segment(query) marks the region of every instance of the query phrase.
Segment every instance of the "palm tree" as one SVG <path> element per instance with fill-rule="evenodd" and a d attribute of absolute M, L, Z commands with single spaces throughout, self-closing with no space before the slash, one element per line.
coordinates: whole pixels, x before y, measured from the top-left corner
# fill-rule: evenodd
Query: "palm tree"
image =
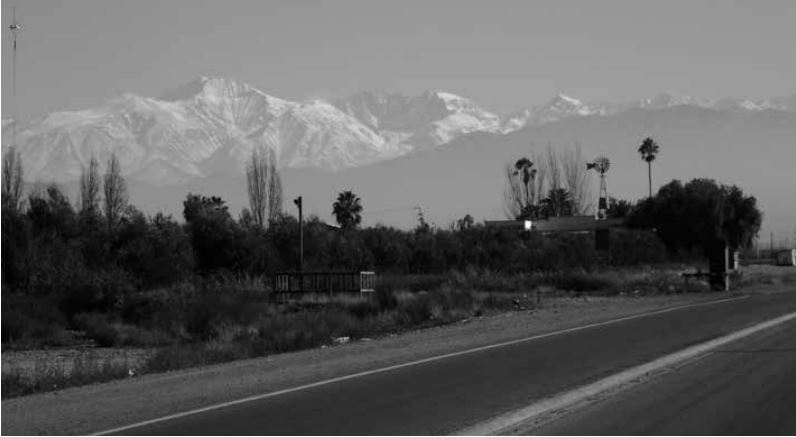
<path fill-rule="evenodd" d="M 363 209 L 361 205 L 361 199 L 351 191 L 343 191 L 338 196 L 337 200 L 333 205 L 333 213 L 339 225 L 344 229 L 352 229 L 357 227 L 361 221 L 361 213 Z"/>
<path fill-rule="evenodd" d="M 547 217 L 561 217 L 572 216 L 573 214 L 571 199 L 571 195 L 568 190 L 561 188 L 550 189 L 548 197 L 542 200 L 542 206 L 543 215 Z"/>
<path fill-rule="evenodd" d="M 654 161 L 659 151 L 659 145 L 650 137 L 646 137 L 643 141 L 641 145 L 638 150 L 640 154 L 642 159 L 648 163 L 649 187 L 649 197 L 652 197 L 651 180 L 651 162 Z"/>
<path fill-rule="evenodd" d="M 533 168 L 534 164 L 527 158 L 523 157 L 516 161 L 515 166 L 515 174 L 517 174 L 522 182 L 525 198 L 526 207 L 532 204 L 532 193 L 529 182 L 536 178 L 536 169 Z"/>

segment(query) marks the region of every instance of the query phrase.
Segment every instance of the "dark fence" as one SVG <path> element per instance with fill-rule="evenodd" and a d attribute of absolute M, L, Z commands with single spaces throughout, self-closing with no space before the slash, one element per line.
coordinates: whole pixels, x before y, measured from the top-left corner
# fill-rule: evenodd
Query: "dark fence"
<path fill-rule="evenodd" d="M 366 293 L 375 291 L 375 282 L 376 276 L 374 272 L 366 271 L 358 271 L 354 272 L 284 272 L 276 274 L 274 281 L 274 291 L 279 294 L 290 293 L 334 293 L 353 292 Z"/>

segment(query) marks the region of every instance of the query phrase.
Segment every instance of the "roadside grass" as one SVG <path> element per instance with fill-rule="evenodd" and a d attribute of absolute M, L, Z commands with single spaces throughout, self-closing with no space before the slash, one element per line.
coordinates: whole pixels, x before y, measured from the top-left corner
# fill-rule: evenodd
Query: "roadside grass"
<path fill-rule="evenodd" d="M 2 372 L 2 398 L 4 399 L 36 393 L 59 390 L 72 387 L 104 382 L 133 376 L 140 373 L 140 368 L 144 360 L 136 354 L 124 354 L 111 356 L 99 350 L 90 350 L 65 358 L 59 359 L 53 355 L 40 354 L 32 365 L 24 365 L 20 363 L 5 365 Z"/>
<path fill-rule="evenodd" d="M 432 327 L 483 315 L 487 312 L 502 311 L 517 307 L 521 297 L 510 294 L 478 293 L 454 290 L 444 287 L 435 291 L 376 292 L 373 296 L 306 296 L 281 308 L 273 307 L 254 322 L 246 325 L 226 325 L 217 329 L 219 335 L 211 340 L 162 348 L 145 364 L 144 372 L 158 372 L 293 351 L 333 345 L 365 338 L 377 337 L 413 329 Z"/>
<path fill-rule="evenodd" d="M 131 362 L 107 359 L 100 355 L 82 354 L 69 366 L 57 365 L 46 360 L 36 364 L 32 370 L 3 366 L 2 397 L 6 398 L 149 373 L 161 372 L 318 347 L 328 347 L 347 342 L 447 324 L 494 313 L 518 310 L 534 310 L 546 306 L 557 307 L 568 298 L 591 296 L 610 301 L 612 296 L 650 296 L 707 290 L 706 285 L 698 282 L 686 286 L 679 273 L 685 270 L 685 265 L 670 264 L 588 272 L 583 270 L 506 274 L 484 270 L 468 269 L 441 275 L 384 276 L 372 295 L 305 295 L 286 304 L 275 304 L 270 298 L 269 283 L 263 278 L 214 278 L 200 282 L 187 282 L 166 288 L 131 294 L 120 303 L 118 312 L 113 314 L 79 313 L 71 322 L 98 346 L 143 347 L 151 351 L 147 358 Z M 793 272 L 782 270 L 774 276 L 767 271 L 744 275 L 740 284 L 796 282 L 795 268 Z"/>
<path fill-rule="evenodd" d="M 796 283 L 796 267 L 790 266 L 780 266 L 768 264 L 757 264 L 743 267 L 739 282 L 742 287 L 758 284 L 764 284 L 775 285 Z"/>

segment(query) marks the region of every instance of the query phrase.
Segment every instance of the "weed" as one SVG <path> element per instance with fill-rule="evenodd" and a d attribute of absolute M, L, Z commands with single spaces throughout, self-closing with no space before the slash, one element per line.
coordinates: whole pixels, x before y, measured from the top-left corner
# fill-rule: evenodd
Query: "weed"
<path fill-rule="evenodd" d="M 127 360 L 115 360 L 111 358 L 102 359 L 90 354 L 81 354 L 66 363 L 59 363 L 52 360 L 42 360 L 37 362 L 33 369 L 27 369 L 17 366 L 13 366 L 2 374 L 2 398 L 10 398 L 34 393 L 58 390 L 70 387 L 104 382 L 130 376 L 138 372 L 138 369 Z"/>

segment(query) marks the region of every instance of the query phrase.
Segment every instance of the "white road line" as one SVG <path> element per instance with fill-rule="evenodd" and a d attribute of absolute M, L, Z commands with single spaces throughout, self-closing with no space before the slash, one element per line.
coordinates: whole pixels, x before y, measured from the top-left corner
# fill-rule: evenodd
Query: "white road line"
<path fill-rule="evenodd" d="M 179 413 L 164 416 L 94 433 L 93 435 L 102 435 L 113 434 L 144 426 L 206 412 L 231 406 L 305 390 L 334 383 L 409 367 L 450 358 L 537 340 L 635 319 L 678 310 L 727 302 L 748 298 L 749 295 L 678 306 L 580 326 L 479 347 L 418 360 L 337 377 L 299 386 L 212 405 Z"/>
<path fill-rule="evenodd" d="M 626 370 L 593 383 L 562 393 L 532 404 L 526 407 L 497 417 L 468 428 L 456 432 L 457 435 L 493 435 L 507 433 L 526 433 L 528 427 L 534 426 L 534 421 L 542 418 L 548 414 L 554 412 L 583 403 L 589 398 L 630 383 L 649 374 L 701 356 L 721 346 L 783 323 L 796 319 L 796 311 L 755 325 L 698 345 L 690 347 L 639 366 Z"/>

